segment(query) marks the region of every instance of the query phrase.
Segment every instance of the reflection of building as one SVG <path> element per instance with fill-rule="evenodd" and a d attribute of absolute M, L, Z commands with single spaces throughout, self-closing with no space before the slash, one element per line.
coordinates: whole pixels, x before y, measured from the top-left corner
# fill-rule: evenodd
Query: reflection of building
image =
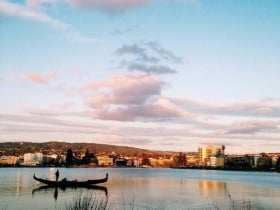
<path fill-rule="evenodd" d="M 201 192 L 202 195 L 205 196 L 222 195 L 226 195 L 227 189 L 227 184 L 224 182 L 220 182 L 210 181 L 202 180 L 200 181 L 199 182 L 199 188 Z"/>
<path fill-rule="evenodd" d="M 202 166 L 221 167 L 225 166 L 224 165 L 224 156 L 225 146 L 222 146 L 209 145 L 205 146 L 200 146 L 198 149 L 199 161 L 199 165 Z"/>

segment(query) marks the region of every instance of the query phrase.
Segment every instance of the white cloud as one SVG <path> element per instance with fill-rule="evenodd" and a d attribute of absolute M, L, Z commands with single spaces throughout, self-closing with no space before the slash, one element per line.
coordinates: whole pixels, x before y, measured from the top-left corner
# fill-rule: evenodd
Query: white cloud
<path fill-rule="evenodd" d="M 73 42 L 87 44 L 94 44 L 104 42 L 104 40 L 96 38 L 90 37 L 86 37 L 82 35 L 78 32 L 72 29 L 70 29 L 66 31 L 66 36 L 68 39 L 69 40 Z"/>
<path fill-rule="evenodd" d="M 47 24 L 55 28 L 63 29 L 67 29 L 69 26 L 69 25 L 59 20 L 53 18 L 41 12 L 34 10 L 31 8 L 27 6 L 17 4 L 5 1 L 0 1 L 0 14 L 27 19 L 38 22 Z"/>
<path fill-rule="evenodd" d="M 54 18 L 44 13 L 42 9 L 38 9 L 37 6 L 39 6 L 44 3 L 55 3 L 59 1 L 51 0 L 35 0 L 27 1 L 27 5 L 22 5 L 5 1 L 1 0 L 3 1 L 0 1 L 0 14 L 2 14 L 8 16 L 22 18 L 28 20 L 35 21 L 41 23 L 46 24 L 54 28 L 59 29 L 63 31 L 67 39 L 71 41 L 72 42 L 88 44 L 93 44 L 103 42 L 103 40 L 97 38 L 84 36 L 75 30 L 68 24 Z"/>

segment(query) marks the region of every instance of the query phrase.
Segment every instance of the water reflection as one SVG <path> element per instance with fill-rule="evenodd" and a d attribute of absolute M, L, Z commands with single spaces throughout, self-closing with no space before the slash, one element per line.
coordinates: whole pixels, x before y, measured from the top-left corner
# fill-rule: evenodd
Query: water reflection
<path fill-rule="evenodd" d="M 211 196 L 215 195 L 219 196 L 224 195 L 222 196 L 227 195 L 228 190 L 227 189 L 227 184 L 225 182 L 221 182 L 211 181 L 210 181 L 203 180 L 199 181 L 199 187 L 200 191 L 203 196 Z"/>
<path fill-rule="evenodd" d="M 232 209 L 233 203 L 242 206 L 244 202 L 252 207 L 251 209 L 279 209 L 280 203 L 280 187 L 279 174 L 273 173 L 250 173 L 218 171 L 151 169 L 112 169 L 104 168 L 85 169 L 63 168 L 59 169 L 62 175 L 74 179 L 77 177 L 82 180 L 87 180 L 92 178 L 92 176 L 101 177 L 108 171 L 110 174 L 110 180 L 99 189 L 76 189 L 70 187 L 66 189 L 45 187 L 33 180 L 33 174 L 35 173 L 50 180 L 55 180 L 54 174 L 56 169 L 40 168 L 0 168 L 0 210 L 5 209 L 9 210 L 18 209 L 40 210 L 53 209 L 64 209 L 65 204 L 69 205 L 78 198 L 91 197 L 102 200 L 109 199 L 109 203 L 116 209 L 131 209 L 129 205 L 133 203 L 134 209 L 170 209 L 174 210 L 191 209 L 207 209 L 207 206 L 213 203 L 221 209 Z M 213 205 L 210 209 L 217 209 Z"/>
<path fill-rule="evenodd" d="M 89 190 L 103 191 L 107 198 L 108 192 L 108 191 L 107 187 L 103 186 L 97 186 L 91 185 L 93 186 L 81 187 L 75 188 L 69 187 L 65 187 L 61 188 L 49 186 L 41 186 L 32 190 L 32 199 L 36 193 L 43 192 L 48 192 L 52 190 L 53 188 L 54 192 L 53 196 L 55 200 L 55 202 L 58 198 L 58 189 L 62 190 L 64 192 L 68 189 L 72 189 L 85 188 Z"/>

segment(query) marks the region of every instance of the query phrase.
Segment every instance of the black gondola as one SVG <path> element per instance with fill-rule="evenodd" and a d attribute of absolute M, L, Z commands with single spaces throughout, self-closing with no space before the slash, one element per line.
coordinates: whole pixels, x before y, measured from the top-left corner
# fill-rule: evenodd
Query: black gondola
<path fill-rule="evenodd" d="M 68 187 L 86 187 L 103 183 L 107 182 L 108 178 L 108 173 L 107 173 L 105 178 L 101 179 L 89 180 L 85 181 L 81 181 L 73 180 L 69 181 L 65 178 L 60 181 L 53 181 L 36 177 L 34 173 L 33 177 L 35 180 L 44 184 L 51 187 L 59 187 L 63 188 Z"/>

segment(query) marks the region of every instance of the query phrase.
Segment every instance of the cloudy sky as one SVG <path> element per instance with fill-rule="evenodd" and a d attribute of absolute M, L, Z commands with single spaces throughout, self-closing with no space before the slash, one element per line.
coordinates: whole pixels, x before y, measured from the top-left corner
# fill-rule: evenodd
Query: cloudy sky
<path fill-rule="evenodd" d="M 151 149 L 181 151 L 197 151 L 197 147 L 202 144 L 225 144 L 227 153 L 280 152 L 280 2 L 271 0 L 262 1 L 240 0 L 55 0 L 0 0 L 0 141 L 31 141 L 35 142 L 50 141 L 89 142 L 132 146 Z"/>

